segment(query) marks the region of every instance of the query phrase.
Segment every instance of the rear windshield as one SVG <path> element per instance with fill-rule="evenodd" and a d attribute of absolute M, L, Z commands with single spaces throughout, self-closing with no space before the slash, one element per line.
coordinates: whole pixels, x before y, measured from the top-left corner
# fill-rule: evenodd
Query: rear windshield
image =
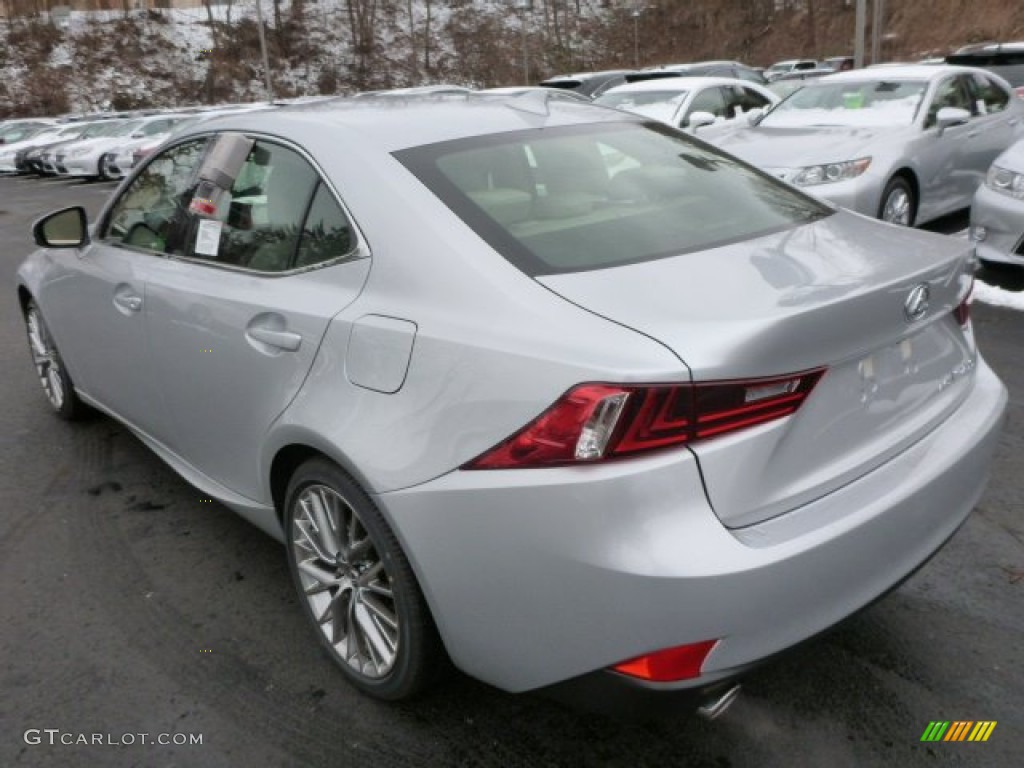
<path fill-rule="evenodd" d="M 515 266 L 530 275 L 586 271 L 650 260 L 737 242 L 789 228 L 830 214 L 832 209 L 737 160 L 658 123 L 621 122 L 526 130 L 433 144 L 394 153 L 397 158 L 472 229 Z"/>

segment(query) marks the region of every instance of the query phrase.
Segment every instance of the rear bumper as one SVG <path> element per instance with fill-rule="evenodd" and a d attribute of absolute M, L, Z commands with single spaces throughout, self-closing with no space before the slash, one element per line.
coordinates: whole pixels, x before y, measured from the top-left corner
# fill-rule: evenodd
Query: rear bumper
<path fill-rule="evenodd" d="M 983 185 L 976 193 L 971 210 L 971 228 L 972 238 L 978 232 L 978 228 L 984 228 L 985 236 L 982 240 L 975 239 L 978 257 L 986 261 L 1024 266 L 1024 201 L 1014 199 L 1007 195 L 995 192 Z"/>
<path fill-rule="evenodd" d="M 705 500 L 695 459 L 686 449 L 600 466 L 522 471 L 457 471 L 417 487 L 376 496 L 413 563 L 453 662 L 469 674 L 509 691 L 531 690 L 584 676 L 638 655 L 691 642 L 720 639 L 695 680 L 638 687 L 657 692 L 704 688 L 825 630 L 885 593 L 932 556 L 963 522 L 983 491 L 1007 400 L 1006 389 L 980 358 L 975 383 L 969 397 L 939 428 L 875 471 L 816 501 L 763 523 L 731 531 L 722 526 Z"/>

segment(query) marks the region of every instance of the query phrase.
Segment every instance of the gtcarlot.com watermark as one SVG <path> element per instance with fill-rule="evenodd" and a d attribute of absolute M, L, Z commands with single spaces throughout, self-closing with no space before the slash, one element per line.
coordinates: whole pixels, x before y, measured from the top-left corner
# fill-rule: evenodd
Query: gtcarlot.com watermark
<path fill-rule="evenodd" d="M 138 733 L 91 733 L 63 731 L 59 729 L 45 728 L 47 729 L 27 729 L 23 735 L 24 742 L 29 745 L 70 746 L 120 746 L 149 745 L 194 746 L 203 744 L 203 733 L 160 733 L 154 734 L 146 732 Z"/>

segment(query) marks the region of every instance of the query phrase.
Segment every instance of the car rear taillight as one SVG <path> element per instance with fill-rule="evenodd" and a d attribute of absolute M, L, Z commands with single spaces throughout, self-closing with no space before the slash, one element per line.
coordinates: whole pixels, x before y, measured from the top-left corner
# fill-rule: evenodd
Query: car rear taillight
<path fill-rule="evenodd" d="M 132 167 L 137 166 L 140 161 L 152 153 L 154 147 L 147 147 L 145 148 L 140 148 L 133 151 L 132 156 Z"/>
<path fill-rule="evenodd" d="M 501 469 L 545 467 L 594 462 L 633 455 L 714 437 L 784 417 L 796 411 L 824 373 L 824 368 L 783 377 L 676 385 L 632 385 L 586 384 L 575 387 L 519 432 L 465 465 L 462 469 Z"/>
<path fill-rule="evenodd" d="M 706 659 L 717 643 L 716 639 L 666 649 L 625 661 L 612 667 L 614 671 L 644 680 L 656 682 L 669 682 L 696 678 L 700 675 L 702 666 Z"/>
<path fill-rule="evenodd" d="M 954 317 L 961 326 L 966 327 L 970 322 L 970 305 L 973 299 L 974 283 L 974 278 L 971 277 L 969 286 L 962 300 L 953 311 Z"/>

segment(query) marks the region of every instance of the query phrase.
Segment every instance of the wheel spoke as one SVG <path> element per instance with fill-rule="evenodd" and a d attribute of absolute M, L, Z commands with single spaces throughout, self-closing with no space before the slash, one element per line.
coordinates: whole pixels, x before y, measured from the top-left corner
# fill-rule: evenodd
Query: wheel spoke
<path fill-rule="evenodd" d="M 398 626 L 397 616 L 378 602 L 374 596 L 369 594 L 364 593 L 360 599 L 370 612 L 392 631 L 397 631 Z"/>
<path fill-rule="evenodd" d="M 308 495 L 308 504 L 306 508 L 310 513 L 309 517 L 314 526 L 315 532 L 323 551 L 330 553 L 331 560 L 339 550 L 335 529 L 330 520 L 323 488 L 318 488 Z"/>
<path fill-rule="evenodd" d="M 397 643 L 384 628 L 371 612 L 365 602 L 360 602 L 355 613 L 358 629 L 357 633 L 361 635 L 364 646 L 375 665 L 379 667 L 381 662 L 388 663 L 393 658 Z"/>
<path fill-rule="evenodd" d="M 326 563 L 333 564 L 335 560 L 333 553 L 329 553 L 325 551 L 318 537 L 315 532 L 315 524 L 307 517 L 302 520 L 297 519 L 293 522 L 295 527 L 302 536 L 294 541 L 297 545 L 313 551 L 318 557 Z M 303 501 L 299 501 L 301 506 Z"/>
<path fill-rule="evenodd" d="M 298 567 L 301 572 L 311 577 L 320 585 L 327 587 L 338 585 L 340 580 L 335 573 L 310 559 L 299 562 Z"/>

